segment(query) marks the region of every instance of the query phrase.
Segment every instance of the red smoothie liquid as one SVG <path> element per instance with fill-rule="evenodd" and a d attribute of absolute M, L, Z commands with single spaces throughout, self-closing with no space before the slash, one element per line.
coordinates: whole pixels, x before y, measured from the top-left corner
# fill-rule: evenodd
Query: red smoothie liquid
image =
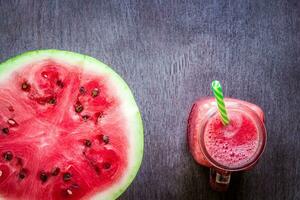
<path fill-rule="evenodd" d="M 227 168 L 237 168 L 244 165 L 249 162 L 254 155 L 259 145 L 259 137 L 257 129 L 255 125 L 251 119 L 246 114 L 238 112 L 228 112 L 230 120 L 230 124 L 226 126 L 223 125 L 219 115 L 217 114 L 212 117 L 208 120 L 204 130 L 204 141 L 205 147 L 209 155 L 217 162 L 221 165 Z"/>
<path fill-rule="evenodd" d="M 263 151 L 266 143 L 266 130 L 264 124 L 264 114 L 260 107 L 248 102 L 236 99 L 229 98 L 225 98 L 225 103 L 230 122 L 228 125 L 224 126 L 221 121 L 216 102 L 214 98 L 204 98 L 195 102 L 191 111 L 188 122 L 188 140 L 190 151 L 196 161 L 201 165 L 210 168 L 210 184 L 214 190 L 221 191 L 226 191 L 229 185 L 230 179 L 230 173 L 236 171 L 242 171 L 251 169 L 257 162 Z"/>

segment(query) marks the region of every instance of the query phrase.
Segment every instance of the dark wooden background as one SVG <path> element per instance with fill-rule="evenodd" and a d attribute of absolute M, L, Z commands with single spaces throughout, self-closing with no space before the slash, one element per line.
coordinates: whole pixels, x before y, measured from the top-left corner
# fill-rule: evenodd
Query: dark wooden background
<path fill-rule="evenodd" d="M 125 200 L 192 200 L 197 199 L 280 200 L 300 200 L 300 14 L 300 0 L 246 0 L 242 1 L 212 0 L 196 0 L 192 1 L 172 0 L 140 0 L 136 1 L 98 0 L 67 1 L 59 0 L 38 1 L 26 0 L 0 0 L 0 61 L 28 50 L 47 48 L 54 48 L 74 51 L 90 55 L 105 62 L 123 76 L 132 89 L 143 116 L 145 131 L 145 153 L 142 167 L 136 179 L 120 199 Z M 260 105 L 265 110 L 268 135 L 267 148 L 261 160 L 253 171 L 234 176 L 230 190 L 225 195 L 211 191 L 208 185 L 208 170 L 199 166 L 194 162 L 187 149 L 186 136 L 187 119 L 192 103 L 199 97 L 211 95 L 210 84 L 213 79 L 221 80 L 226 95 L 246 100 Z"/>

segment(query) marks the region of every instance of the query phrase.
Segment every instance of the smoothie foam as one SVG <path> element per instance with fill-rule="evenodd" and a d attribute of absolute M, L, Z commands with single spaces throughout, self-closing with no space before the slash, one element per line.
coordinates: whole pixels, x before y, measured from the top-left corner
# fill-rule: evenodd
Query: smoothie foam
<path fill-rule="evenodd" d="M 208 120 L 205 126 L 204 131 L 204 144 L 207 152 L 211 157 L 214 160 L 218 163 L 229 168 L 237 168 L 251 162 L 256 152 L 259 147 L 259 134 L 256 126 L 251 117 L 244 113 L 235 111 L 229 111 L 230 124 L 225 127 L 222 123 L 220 117 L 217 113 Z"/>

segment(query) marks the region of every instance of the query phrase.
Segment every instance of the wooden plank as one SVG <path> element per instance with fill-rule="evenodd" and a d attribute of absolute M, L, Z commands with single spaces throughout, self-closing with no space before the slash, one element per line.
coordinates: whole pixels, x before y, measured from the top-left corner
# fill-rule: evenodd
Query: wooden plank
<path fill-rule="evenodd" d="M 250 200 L 259 199 L 300 199 L 300 142 L 299 138 L 300 120 L 300 4 L 297 0 L 279 1 L 246 0 L 242 1 L 211 1 L 207 0 L 183 1 L 176 0 L 170 1 L 155 0 L 151 1 L 116 1 L 66 1 L 52 0 L 44 1 L 22 0 L 14 1 L 0 0 L 0 60 L 28 50 L 44 48 L 58 48 L 88 54 L 104 61 L 120 73 L 132 88 L 142 112 L 145 128 L 145 154 L 143 164 L 139 174 L 133 183 L 120 199 L 179 199 L 240 199 Z M 196 165 L 188 151 L 186 141 L 186 132 L 187 118 L 193 101 L 200 97 L 210 95 L 209 84 L 214 78 L 221 81 L 226 95 L 250 101 L 259 105 L 264 109 L 266 116 L 266 124 L 269 136 L 266 150 L 261 160 L 254 170 L 242 174 L 234 175 L 231 189 L 225 194 L 217 194 L 208 188 L 208 170 Z"/>

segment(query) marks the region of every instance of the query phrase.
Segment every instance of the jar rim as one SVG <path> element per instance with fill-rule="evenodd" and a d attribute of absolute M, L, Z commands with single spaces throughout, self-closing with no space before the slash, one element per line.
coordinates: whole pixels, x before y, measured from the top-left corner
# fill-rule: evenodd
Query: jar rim
<path fill-rule="evenodd" d="M 228 171 L 240 171 L 245 170 L 253 166 L 258 160 L 262 154 L 264 150 L 266 145 L 267 135 L 266 129 L 264 124 L 261 120 L 256 112 L 247 106 L 239 103 L 234 102 L 231 103 L 227 103 L 226 105 L 226 109 L 235 111 L 240 112 L 244 114 L 246 113 L 248 118 L 252 120 L 256 127 L 257 128 L 260 139 L 259 140 L 257 149 L 252 157 L 246 162 L 239 166 L 226 166 L 212 158 L 208 152 L 205 145 L 204 138 L 204 131 L 209 118 L 217 114 L 219 114 L 218 111 L 217 106 L 215 106 L 209 109 L 209 110 L 203 118 L 203 120 L 200 125 L 200 138 L 200 148 L 203 153 L 204 156 L 209 163 L 216 168 L 221 170 Z"/>

